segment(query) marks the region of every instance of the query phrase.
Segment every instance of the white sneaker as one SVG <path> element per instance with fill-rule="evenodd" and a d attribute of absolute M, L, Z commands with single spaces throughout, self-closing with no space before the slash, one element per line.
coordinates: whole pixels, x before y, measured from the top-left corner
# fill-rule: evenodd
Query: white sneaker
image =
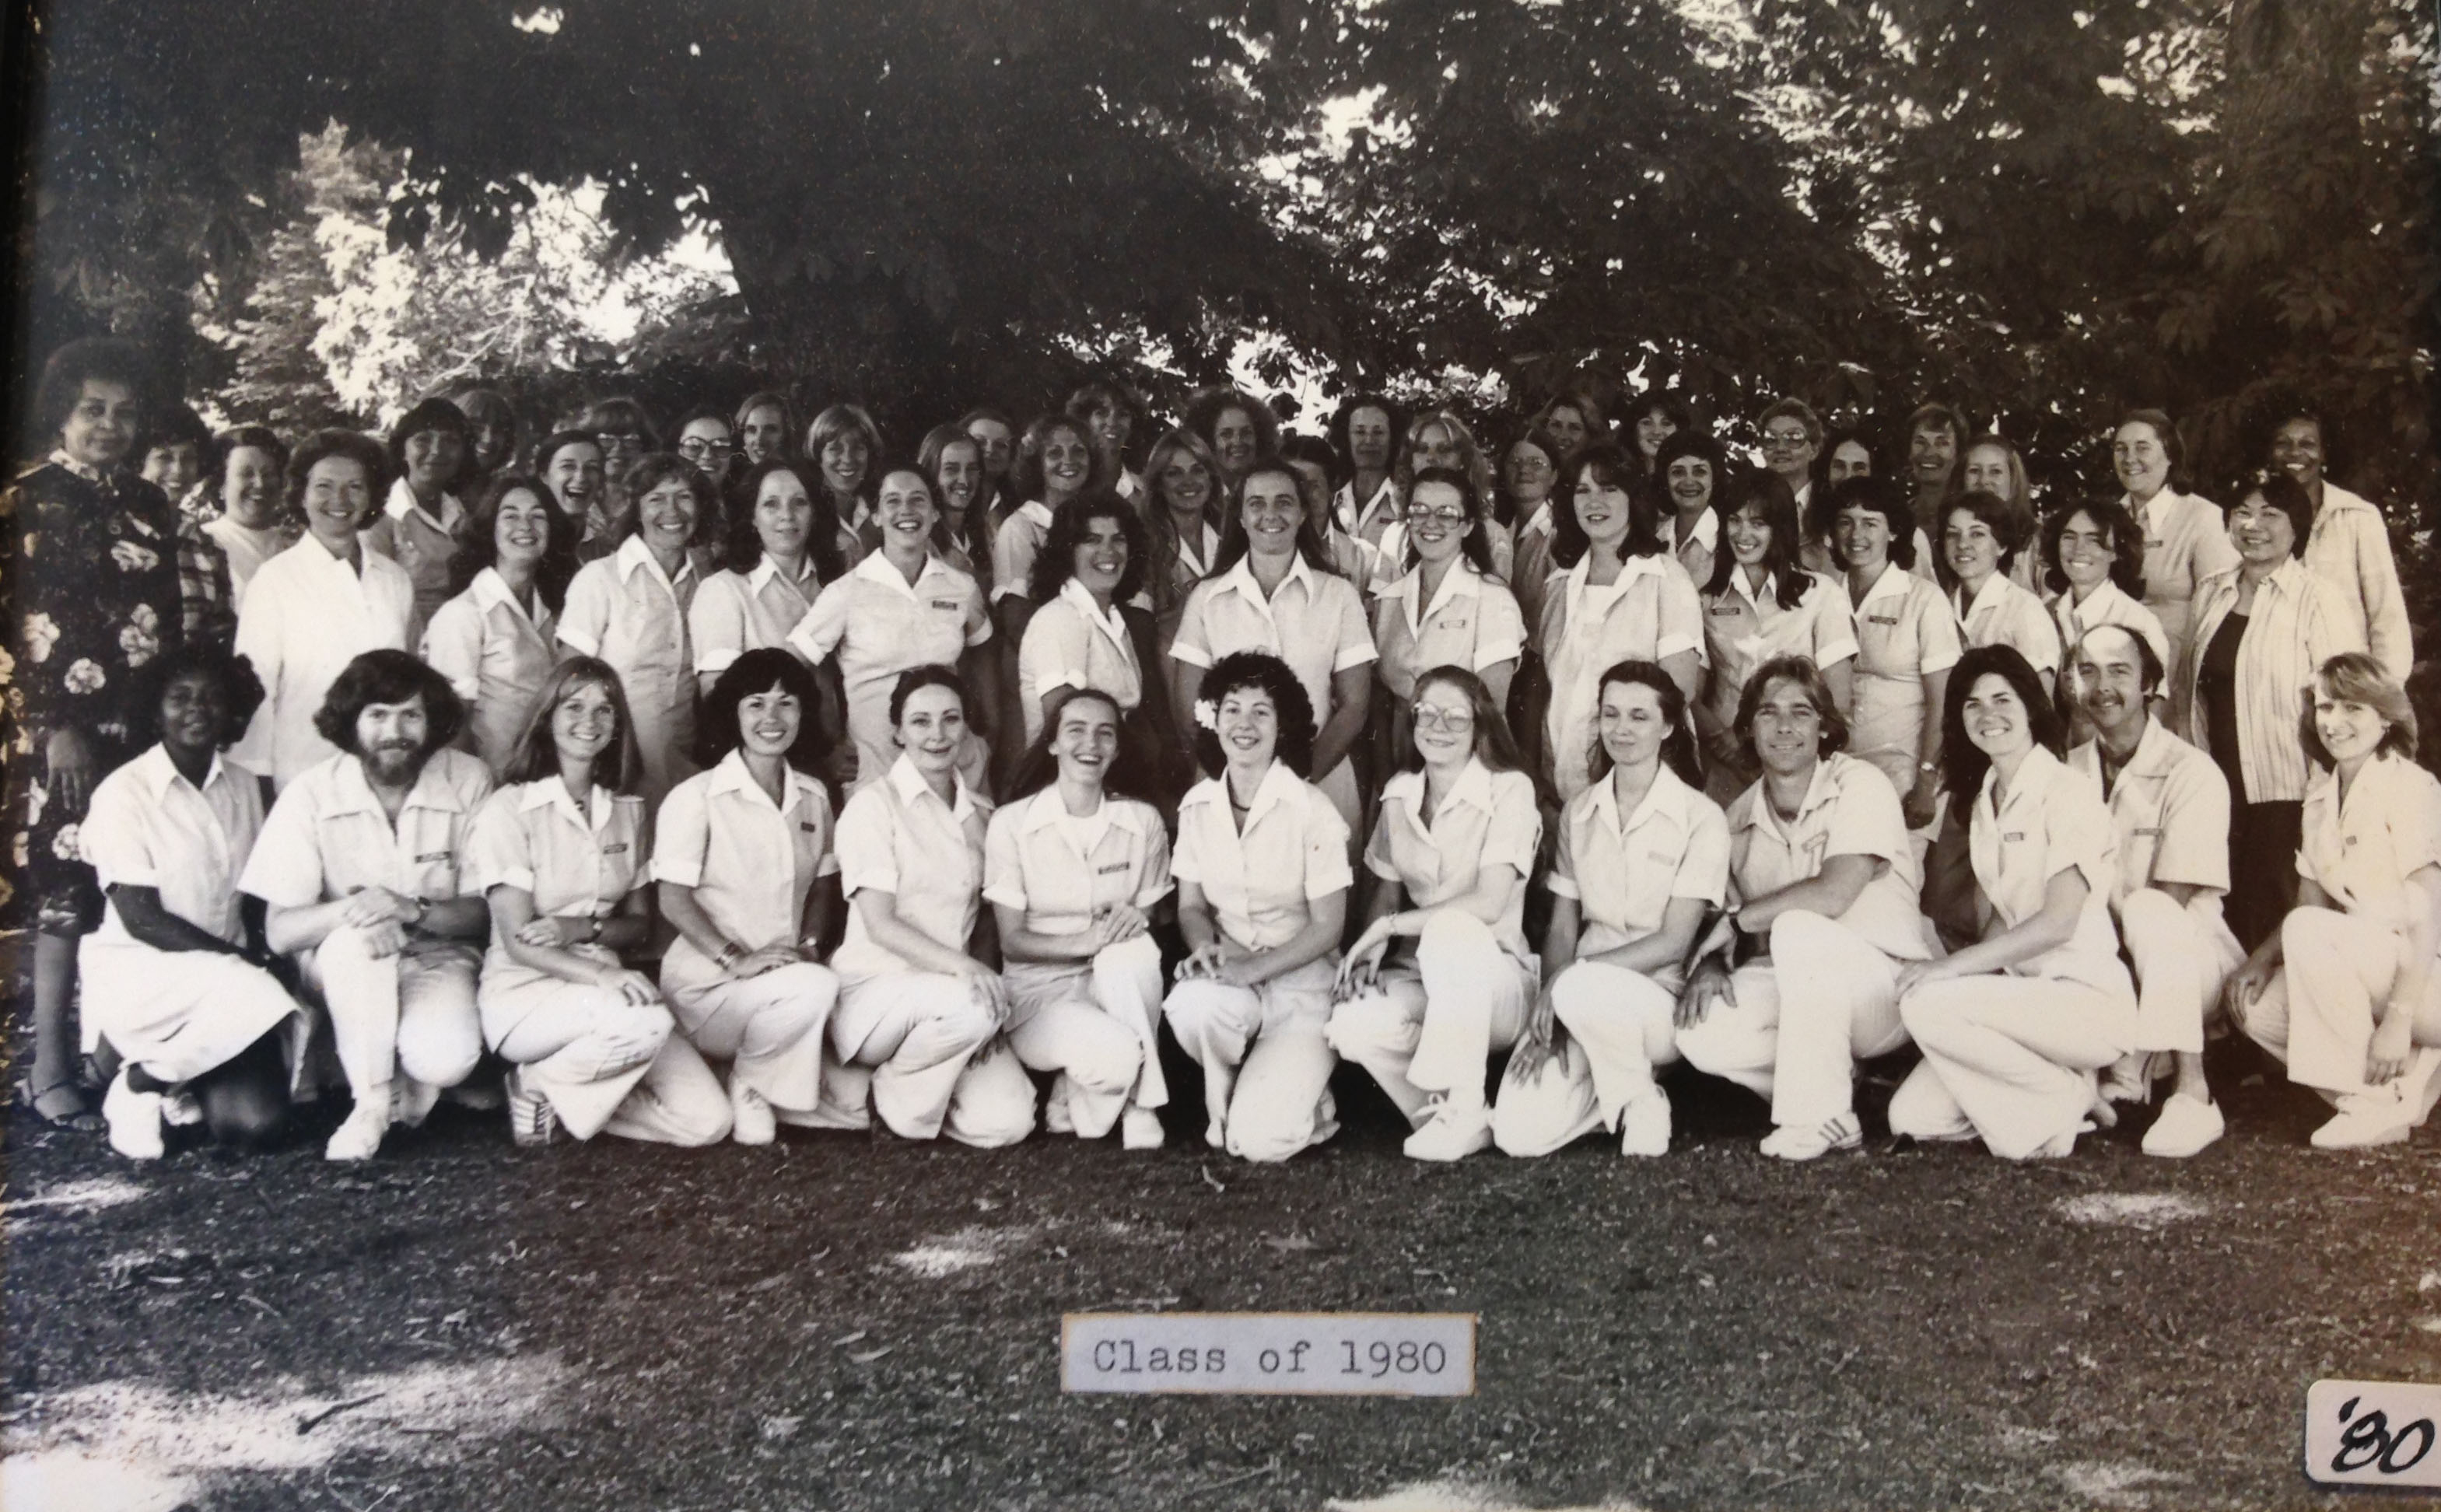
<path fill-rule="evenodd" d="M 1409 1158 L 1432 1161 L 1456 1161 L 1490 1146 L 1492 1137 L 1488 1110 L 1479 1106 L 1464 1109 L 1454 1109 L 1445 1102 L 1435 1102 L 1424 1124 L 1408 1136 L 1401 1148 Z"/>
<path fill-rule="evenodd" d="M 542 1147 L 554 1143 L 561 1131 L 560 1121 L 546 1095 L 529 1088 L 519 1069 L 513 1069 L 506 1079 L 507 1106 L 514 1144 L 519 1147 Z"/>
<path fill-rule="evenodd" d="M 2413 1122 L 2411 1110 L 2396 1090 L 2385 1089 L 2344 1094 L 2340 1098 L 2338 1115 L 2316 1130 L 2310 1137 L 2312 1147 L 2328 1150 L 2361 1149 L 2407 1142 Z"/>
<path fill-rule="evenodd" d="M 164 1093 L 161 1113 L 162 1124 L 170 1127 L 188 1127 L 201 1125 L 206 1117 L 199 1098 L 190 1090 L 182 1088 Z"/>
<path fill-rule="evenodd" d="M 1668 1153 L 1672 1128 L 1672 1108 L 1666 1093 L 1654 1088 L 1629 1103 L 1622 1112 L 1621 1155 L 1631 1157 L 1659 1157 Z"/>
<path fill-rule="evenodd" d="M 401 1073 L 392 1080 L 388 1123 L 412 1128 L 421 1127 L 440 1100 L 443 1089 L 436 1086 L 422 1083 Z"/>
<path fill-rule="evenodd" d="M 325 1159 L 335 1161 L 363 1161 L 374 1157 L 389 1125 L 389 1108 L 387 1099 L 368 1098 L 358 1101 L 347 1118 L 326 1142 Z"/>
<path fill-rule="evenodd" d="M 165 1152 L 163 1130 L 164 1093 L 136 1091 L 128 1082 L 129 1068 L 122 1067 L 104 1094 L 101 1111 L 108 1125 L 108 1141 L 113 1149 L 131 1160 L 158 1160 Z"/>
<path fill-rule="evenodd" d="M 1856 1114 L 1853 1110 L 1841 1112 L 1817 1125 L 1788 1125 L 1778 1127 L 1761 1143 L 1760 1149 L 1763 1154 L 1790 1161 L 1808 1161 L 1833 1151 L 1853 1151 L 1861 1148 L 1861 1125 Z"/>
<path fill-rule="evenodd" d="M 1130 1105 L 1123 1113 L 1121 1125 L 1122 1145 L 1126 1150 L 1152 1150 L 1161 1148 L 1166 1141 L 1166 1133 L 1156 1109 Z"/>
<path fill-rule="evenodd" d="M 762 1095 L 732 1074 L 729 1090 L 732 1112 L 732 1139 L 741 1144 L 761 1145 L 772 1143 L 776 1137 L 776 1119 L 770 1105 Z"/>
<path fill-rule="evenodd" d="M 1069 1099 L 1072 1083 L 1064 1071 L 1057 1076 L 1046 1100 L 1044 1114 L 1045 1132 L 1052 1134 L 1071 1134 L 1075 1132 Z"/>
<path fill-rule="evenodd" d="M 1326 1088 L 1318 1100 L 1314 1128 L 1307 1147 L 1318 1145 L 1333 1138 L 1341 1128 L 1336 1117 L 1335 1096 Z"/>
<path fill-rule="evenodd" d="M 2140 1147 L 2145 1155 L 2165 1158 L 2189 1158 L 2216 1142 L 2225 1133 L 2225 1119 L 2215 1103 L 2175 1093 L 2165 1100 L 2160 1114 L 2143 1137 Z"/>

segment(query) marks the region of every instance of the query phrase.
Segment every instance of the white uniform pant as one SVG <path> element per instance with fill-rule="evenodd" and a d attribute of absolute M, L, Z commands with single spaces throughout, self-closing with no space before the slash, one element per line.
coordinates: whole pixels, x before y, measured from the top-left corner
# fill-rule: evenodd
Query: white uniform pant
<path fill-rule="evenodd" d="M 731 1076 L 761 1095 L 775 1108 L 798 1111 L 814 1109 L 820 1098 L 823 1033 L 839 999 L 839 980 L 826 966 L 800 961 L 745 979 L 722 978 L 700 986 L 668 986 L 668 999 L 680 1029 L 701 1055 L 732 1062 Z"/>
<path fill-rule="evenodd" d="M 1680 978 L 1674 970 L 1652 976 L 1600 962 L 1581 962 L 1567 967 L 1550 983 L 1554 1016 L 1568 1035 L 1556 1054 L 1528 1078 L 1518 1074 L 1513 1060 L 1493 1111 L 1494 1144 L 1510 1155 L 1546 1155 L 1599 1126 L 1616 1128 L 1626 1106 L 1654 1092 L 1654 1069 L 1678 1060 L 1673 1019 Z"/>
<path fill-rule="evenodd" d="M 1892 1133 L 1939 1140 L 1978 1133 L 1993 1153 L 2006 1159 L 2029 1159 L 2062 1139 L 2072 1139 L 2095 1101 L 2095 1071 L 2130 1052 L 2134 1035 L 2134 1004 L 2100 989 L 2072 981 L 1989 974 L 1934 982 L 1908 995 L 1901 1003 L 1902 1020 L 1926 1057 L 1895 1093 L 1888 1115 Z"/>
<path fill-rule="evenodd" d="M 2337 1095 L 2367 1090 L 2366 1061 L 2376 1024 L 2375 1004 L 2386 1001 L 2404 961 L 2405 938 L 2385 927 L 2327 908 L 2298 908 L 2283 923 L 2284 973 L 2248 1014 L 2248 1034 L 2287 1061 L 2291 1081 Z M 2410 1062 L 2412 1113 L 2419 1123 L 2432 1106 L 2431 1095 L 2441 1076 L 2441 972 L 2435 973 L 2423 1002 L 2415 1005 L 2412 1041 L 2419 1050 Z"/>
<path fill-rule="evenodd" d="M 1776 1126 L 1812 1128 L 1852 1109 L 1854 1062 L 1890 1053 L 1908 1041 L 1896 1000 L 1897 963 L 1845 926 L 1807 909 L 1781 913 L 1771 926 L 1770 961 L 1739 968 L 1731 978 L 1734 1004 L 1716 1004 L 1701 1022 L 1677 1032 L 1676 1047 L 1689 1065 L 1737 1083 L 1769 1099 Z"/>
<path fill-rule="evenodd" d="M 300 1012 L 297 1004 L 270 973 L 235 956 L 205 951 L 164 951 L 135 942 L 99 944 L 88 939 L 80 954 L 81 1008 L 87 1026 L 108 1039 L 122 1058 L 164 1083 L 183 1083 L 221 1067 Z"/>
<path fill-rule="evenodd" d="M 1445 908 L 1430 913 L 1416 945 L 1413 965 L 1385 968 L 1378 989 L 1338 1005 L 1329 1021 L 1328 1042 L 1341 1056 L 1364 1066 L 1413 1124 L 1422 1119 L 1430 1094 L 1440 1093 L 1453 1107 L 1481 1107 L 1488 1061 L 1492 1052 L 1515 1043 L 1536 985 L 1533 967 L 1504 950 L 1489 927 L 1470 914 Z"/>
<path fill-rule="evenodd" d="M 1168 1095 L 1159 1060 L 1157 1037 L 1163 981 L 1159 945 L 1148 933 L 1112 945 L 1082 963 L 1011 963 L 1004 973 L 1012 1009 L 1007 1040 L 1018 1060 L 1030 1071 L 1064 1072 L 1069 1082 L 1068 1108 L 1075 1131 L 1081 1139 L 1106 1136 L 1129 1104 L 1150 1108 L 1165 1106 Z"/>
<path fill-rule="evenodd" d="M 843 985 L 829 1027 L 834 1048 L 842 1064 L 871 1068 L 870 1105 L 893 1132 L 909 1139 L 932 1139 L 946 1130 L 954 1140 L 988 1147 L 1020 1140 L 1032 1127 L 1033 1088 L 1010 1056 L 976 1056 L 999 1033 L 995 1016 L 964 977 L 907 970 L 862 979 Z M 979 1072 L 975 1085 L 965 1086 L 971 1057 Z M 1022 1083 L 1022 1116 L 1016 1107 Z"/>
<path fill-rule="evenodd" d="M 1181 981 L 1169 994 L 1164 1008 L 1181 1046 L 1206 1070 L 1235 1068 L 1237 1076 L 1223 1124 L 1224 1146 L 1229 1153 L 1252 1161 L 1283 1161 L 1326 1135 L 1321 1108 L 1335 1058 L 1327 1038 L 1337 964 L 1335 956 L 1328 955 L 1251 989 L 1202 978 Z"/>
<path fill-rule="evenodd" d="M 634 1140 L 693 1147 L 726 1139 L 732 1121 L 730 1102 L 718 1080 L 677 1029 L 670 1012 L 660 1003 L 631 1004 L 613 989 L 548 979 L 523 982 L 497 994 L 487 977 L 482 996 L 488 1036 L 496 1053 L 521 1068 L 524 1083 L 546 1097 L 564 1128 L 580 1142 L 604 1132 Z M 505 1009 L 514 1014 L 504 1032 L 492 1034 Z"/>
<path fill-rule="evenodd" d="M 461 942 L 412 937 L 400 954 L 375 957 L 362 929 L 342 926 L 299 958 L 305 979 L 321 996 L 332 1024 L 335 1047 L 352 1090 L 360 1096 L 401 1074 L 428 1087 L 452 1088 L 472 1072 L 483 1050 L 476 1001 L 480 955 L 476 946 Z"/>
<path fill-rule="evenodd" d="M 2134 891 L 2116 906 L 2121 937 L 2132 961 L 2139 992 L 2134 1049 L 2140 1052 L 2202 1053 L 2205 1025 L 2228 978 L 2243 964 L 2245 952 L 2218 914 L 2197 914 L 2156 889 Z"/>

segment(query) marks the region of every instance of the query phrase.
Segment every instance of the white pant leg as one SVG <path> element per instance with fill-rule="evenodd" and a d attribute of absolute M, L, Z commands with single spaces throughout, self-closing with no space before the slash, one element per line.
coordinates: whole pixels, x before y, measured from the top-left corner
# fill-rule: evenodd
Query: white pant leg
<path fill-rule="evenodd" d="M 1523 1027 L 1529 984 L 1520 963 L 1501 948 L 1490 927 L 1472 915 L 1444 908 L 1430 914 L 1418 942 L 1416 957 L 1424 990 L 1425 1009 L 1408 1077 L 1417 1088 L 1441 1092 L 1456 1107 L 1480 1107 L 1491 1052 L 1513 1043 Z"/>
<path fill-rule="evenodd" d="M 1756 963 L 1734 970 L 1729 982 L 1734 1001 L 1714 1004 L 1700 1022 L 1676 1031 L 1675 1046 L 1686 1062 L 1703 1072 L 1731 1081 L 1769 1100 L 1774 1094 L 1781 1008 L 1779 974 L 1769 963 Z"/>
<path fill-rule="evenodd" d="M 1184 1051 L 1208 1072 L 1216 1066 L 1233 1071 L 1242 1062 L 1262 1018 L 1262 1002 L 1255 990 L 1199 977 L 1179 982 L 1167 995 L 1162 1009 Z"/>
<path fill-rule="evenodd" d="M 2404 962 L 2405 939 L 2390 929 L 2328 909 L 2299 908 L 2289 914 L 2282 927 L 2290 1011 L 2287 1050 L 2290 1080 L 2336 1094 L 2366 1089 L 2366 1062 L 2376 1024 L 2376 1002 L 2387 1003 Z M 2413 1045 L 2441 1046 L 2441 977 L 2434 978 L 2423 1003 L 2414 1005 Z M 2423 1082 L 2430 1069 L 2418 1066 L 2414 1100 L 2422 1104 Z"/>
<path fill-rule="evenodd" d="M 2204 1024 L 2228 977 L 2243 963 L 2243 951 L 2224 924 L 2215 930 L 2205 920 L 2156 889 L 2134 891 L 2117 906 L 2120 932 L 2133 964 L 2140 994 L 2134 1050 L 2141 1052 L 2163 1051 L 2200 1053 L 2204 1044 Z"/>
<path fill-rule="evenodd" d="M 1316 1142 L 1322 1103 L 1336 1058 L 1326 1038 L 1337 962 L 1328 956 L 1262 984 L 1255 991 L 1261 1004 L 1261 1023 L 1240 1065 L 1228 1113 L 1225 1146 L 1230 1154 L 1256 1162 L 1283 1161 Z"/>
<path fill-rule="evenodd" d="M 1970 1138 L 1976 1129 L 1931 1060 L 1920 1061 L 1896 1089 L 1887 1111 L 1891 1134 L 1923 1140 L 1944 1141 Z"/>
<path fill-rule="evenodd" d="M 522 1068 L 524 1082 L 546 1098 L 570 1136 L 582 1142 L 598 1134 L 644 1076 L 676 1029 L 674 1019 L 660 1003 L 631 1004 L 618 991 L 576 982 L 547 980 L 522 982 L 509 991 L 525 1000 L 515 1005 L 515 1022 L 493 1046 L 504 1058 Z M 480 991 L 485 1006 L 497 1015 L 503 1010 L 489 981 Z"/>
<path fill-rule="evenodd" d="M 1910 994 L 1902 1004 L 1903 1020 L 1931 1066 L 1992 1152 L 2006 1159 L 2027 1159 L 2062 1137 L 2072 1137 L 2095 1098 L 2094 1071 L 2127 1053 L 2132 1035 L 2132 1006 L 2096 988 L 2073 981 L 1999 975 L 1980 975 L 1934 982 Z"/>
<path fill-rule="evenodd" d="M 761 1094 L 774 1108 L 811 1111 L 820 1101 L 822 1034 L 839 998 L 839 980 L 826 966 L 801 961 L 742 980 L 719 980 L 704 987 L 673 992 L 671 1003 L 682 1030 L 703 1056 L 732 1061 L 732 1077 Z"/>
<path fill-rule="evenodd" d="M 619 1103 L 601 1131 L 619 1138 L 694 1148 L 719 1143 L 730 1136 L 732 1117 L 731 1101 L 721 1082 L 683 1034 L 671 1033 L 635 1088 Z"/>
<path fill-rule="evenodd" d="M 301 1015 L 298 1005 L 270 973 L 236 956 L 204 951 L 162 951 L 134 943 L 95 944 L 88 941 L 80 954 L 81 1011 L 87 1026 L 108 1039 L 123 1059 L 163 1082 L 183 1083 L 226 1064 L 274 1030 Z"/>
<path fill-rule="evenodd" d="M 1495 1146 L 1511 1157 L 1538 1157 L 1551 1153 L 1601 1125 L 1602 1117 L 1591 1069 L 1582 1042 L 1563 1035 L 1552 1055 L 1528 1075 L 1521 1071 L 1519 1059 L 1511 1058 L 1492 1111 L 1492 1128 Z"/>
<path fill-rule="evenodd" d="M 1139 1044 L 1139 1071 L 1130 1100 L 1134 1106 L 1154 1109 L 1166 1105 L 1169 1097 L 1160 1061 L 1158 1042 L 1164 986 L 1160 946 L 1148 932 L 1099 951 L 1092 962 L 1094 1001 L 1101 1011 L 1129 1029 Z"/>
<path fill-rule="evenodd" d="M 1772 1119 L 1781 1126 L 1812 1127 L 1852 1109 L 1855 1061 L 1891 1052 L 1905 1042 L 1907 1034 L 1898 1011 L 1895 963 L 1853 931 L 1817 913 L 1799 909 L 1780 916 L 1772 927 L 1772 955 L 1780 1001 Z"/>
<path fill-rule="evenodd" d="M 939 1135 L 958 1081 L 970 1055 L 995 1036 L 999 1027 L 992 1013 L 964 977 L 909 971 L 864 979 L 843 988 L 830 1023 L 834 1045 L 841 1060 L 873 1068 L 872 1104 L 891 1131 L 911 1139 L 930 1139 Z"/>
<path fill-rule="evenodd" d="M 1030 1070 L 1064 1073 L 1069 1079 L 1068 1107 L 1074 1130 L 1078 1138 L 1094 1139 L 1107 1135 L 1117 1121 L 1138 1081 L 1144 1051 L 1138 1034 L 1111 1014 L 1080 997 L 1067 996 L 1041 1004 L 1006 1036 L 1008 1044 L 1023 1066 Z"/>
<path fill-rule="evenodd" d="M 413 942 L 408 949 L 390 956 L 374 956 L 364 930 L 342 926 L 301 958 L 308 979 L 319 986 L 332 1022 L 336 1051 L 352 1089 L 360 1094 L 388 1083 L 398 1073 L 433 1087 L 454 1086 L 471 1072 L 482 1050 L 476 997 L 479 959 L 473 950 L 455 942 Z"/>
<path fill-rule="evenodd" d="M 857 1132 L 869 1130 L 872 1121 L 871 1099 L 872 1071 L 868 1068 L 841 1062 L 831 1046 L 826 1044 L 822 1054 L 820 1099 L 812 1110 L 773 1109 L 779 1122 L 793 1126 Z"/>
<path fill-rule="evenodd" d="M 1428 1005 L 1423 983 L 1419 978 L 1399 967 L 1390 969 L 1372 991 L 1335 1005 L 1326 1031 L 1327 1042 L 1337 1054 L 1365 1068 L 1412 1125 L 1421 1120 L 1430 1093 L 1411 1081 L 1408 1072 L 1416 1054 Z"/>
<path fill-rule="evenodd" d="M 1568 967 L 1551 983 L 1554 1015 L 1584 1048 L 1604 1125 L 1616 1128 L 1624 1107 L 1654 1089 L 1654 1070 L 1677 1060 L 1674 1025 L 1675 988 L 1637 972 L 1597 962 L 1580 962 Z"/>
<path fill-rule="evenodd" d="M 2285 1068 L 2287 1064 L 2292 1014 L 2289 971 L 2285 963 L 2274 974 L 2259 998 L 2245 1009 L 2244 1033 L 2260 1048 Z"/>
<path fill-rule="evenodd" d="M 1004 1039 L 995 1039 L 968 1057 L 953 1084 L 941 1131 L 958 1143 L 980 1148 L 999 1148 L 1021 1142 L 1034 1130 L 1037 1111 L 1036 1089 L 1021 1061 Z"/>

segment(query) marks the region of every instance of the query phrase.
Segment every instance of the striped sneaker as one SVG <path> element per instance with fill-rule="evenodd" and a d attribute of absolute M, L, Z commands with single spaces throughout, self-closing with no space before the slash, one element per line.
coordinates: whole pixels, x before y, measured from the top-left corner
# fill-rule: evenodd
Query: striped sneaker
<path fill-rule="evenodd" d="M 555 1143 L 561 1132 L 560 1121 L 546 1096 L 529 1088 L 519 1067 L 511 1071 L 506 1080 L 508 1110 L 514 1143 L 519 1147 L 542 1147 Z"/>
<path fill-rule="evenodd" d="M 1812 1161 L 1833 1151 L 1853 1151 L 1861 1147 L 1861 1128 L 1856 1113 L 1846 1110 L 1814 1126 L 1789 1125 L 1777 1128 L 1760 1143 L 1763 1154 L 1791 1161 Z"/>

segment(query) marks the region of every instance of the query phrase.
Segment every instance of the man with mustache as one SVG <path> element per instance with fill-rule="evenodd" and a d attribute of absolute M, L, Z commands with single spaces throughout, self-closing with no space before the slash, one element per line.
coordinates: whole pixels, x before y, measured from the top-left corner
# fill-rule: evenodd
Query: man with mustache
<path fill-rule="evenodd" d="M 493 782 L 481 760 L 448 747 L 462 722 L 462 705 L 442 675 L 403 651 L 383 648 L 355 657 L 335 681 L 314 723 L 339 754 L 299 774 L 280 795 L 265 822 L 239 885 L 268 905 L 265 931 L 271 948 L 298 957 L 306 982 L 321 994 L 355 1106 L 325 1148 L 333 1161 L 370 1160 L 393 1121 L 419 1125 L 442 1093 L 472 1073 L 481 1051 L 475 993 L 489 916 L 463 866 L 469 831 Z"/>
<path fill-rule="evenodd" d="M 2069 751 L 2070 769 L 2097 783 L 2117 829 L 2120 863 L 2112 909 L 2140 989 L 2135 1050 L 2105 1075 L 2102 1091 L 2108 1101 L 2148 1102 L 2153 1056 L 2172 1053 L 2177 1065 L 2175 1089 L 2142 1143 L 2146 1154 L 2174 1158 L 2196 1155 L 2222 1135 L 2225 1124 L 2204 1078 L 2204 1020 L 2245 955 L 2222 916 L 2221 900 L 2230 880 L 2228 782 L 2213 760 L 2150 717 L 2146 701 L 2161 692 L 2164 669 L 2148 642 L 2124 626 L 2106 623 L 2090 628 L 2070 651 L 2070 693 L 2090 722 L 2096 737 Z"/>

